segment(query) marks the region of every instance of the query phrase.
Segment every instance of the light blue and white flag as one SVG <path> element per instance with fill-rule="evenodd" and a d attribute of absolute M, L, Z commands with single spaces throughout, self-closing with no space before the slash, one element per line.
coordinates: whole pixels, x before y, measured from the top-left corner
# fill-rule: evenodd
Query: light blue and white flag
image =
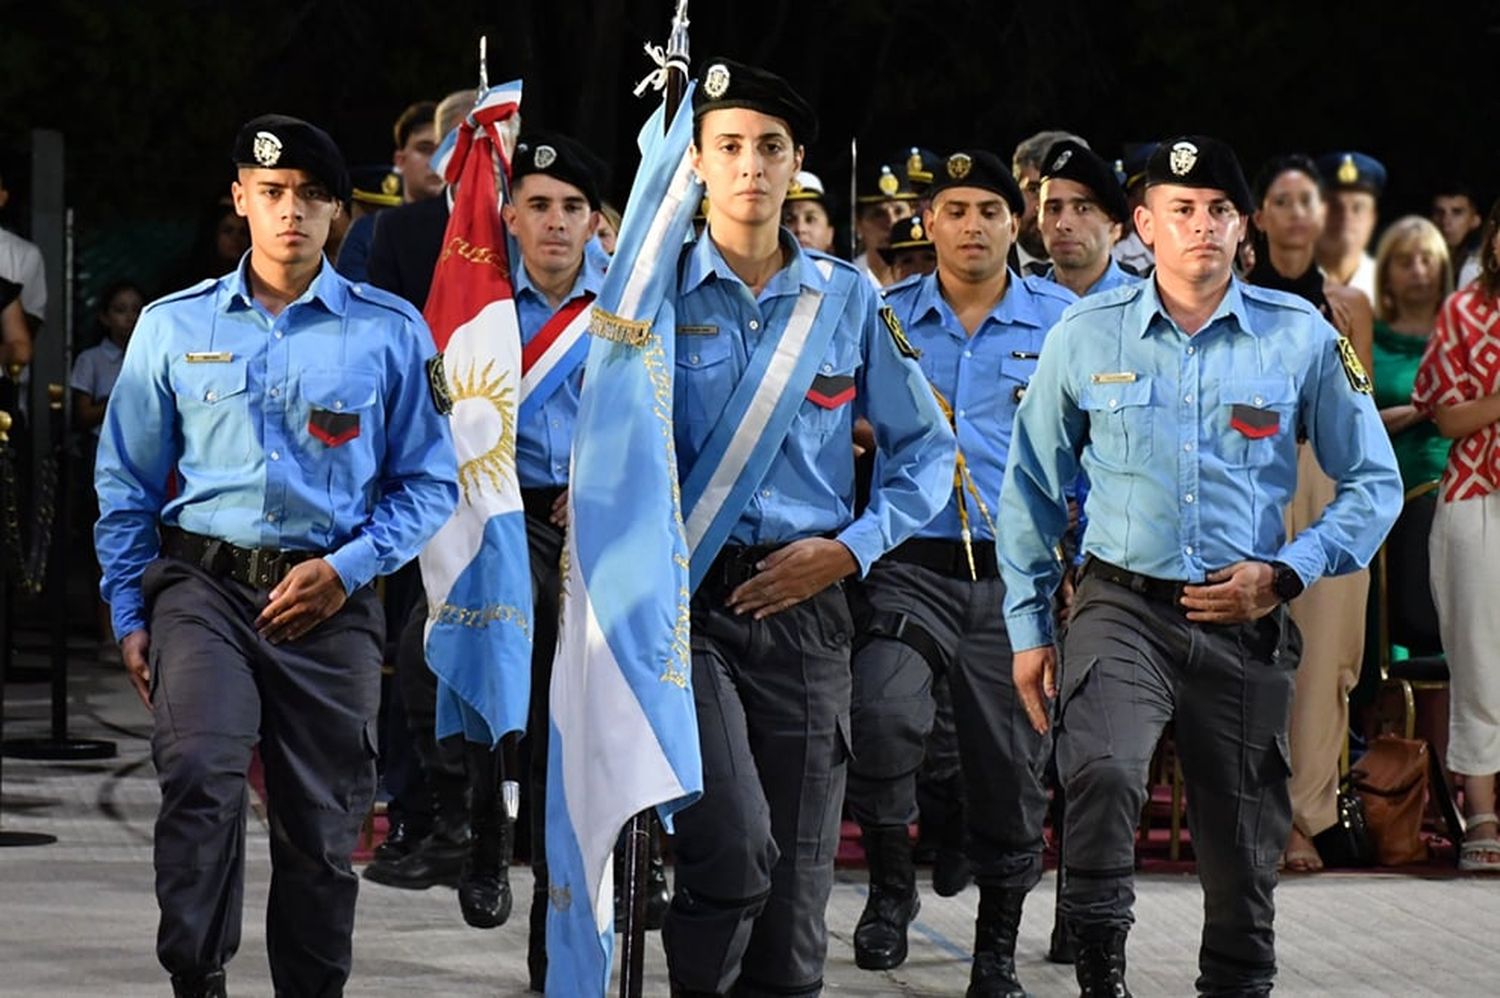
<path fill-rule="evenodd" d="M 672 422 L 678 260 L 702 194 L 687 157 L 692 133 L 691 86 L 664 135 L 665 104 L 646 123 L 639 140 L 642 158 L 594 318 L 572 457 L 559 641 L 550 688 L 550 738 L 547 814 L 547 849 L 551 902 L 547 927 L 548 995 L 584 998 L 603 995 L 608 987 L 613 947 L 613 853 L 618 834 L 634 813 L 656 806 L 665 820 L 695 800 L 703 789 L 697 725 L 690 680 L 688 556 L 681 513 Z"/>

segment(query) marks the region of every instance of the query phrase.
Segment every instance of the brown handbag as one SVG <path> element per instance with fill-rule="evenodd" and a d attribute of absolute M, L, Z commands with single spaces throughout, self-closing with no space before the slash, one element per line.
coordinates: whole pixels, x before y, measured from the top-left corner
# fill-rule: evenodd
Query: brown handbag
<path fill-rule="evenodd" d="M 1429 858 L 1427 846 L 1420 834 L 1428 789 L 1430 749 L 1424 740 L 1382 735 L 1374 740 L 1350 771 L 1351 782 L 1363 801 L 1369 830 L 1375 845 L 1378 864 L 1394 866 L 1423 862 Z"/>

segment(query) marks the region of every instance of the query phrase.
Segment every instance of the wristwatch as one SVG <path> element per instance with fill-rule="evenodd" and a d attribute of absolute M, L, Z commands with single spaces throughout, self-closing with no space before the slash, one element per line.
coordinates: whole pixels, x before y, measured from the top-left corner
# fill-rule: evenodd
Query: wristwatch
<path fill-rule="evenodd" d="M 1272 590 L 1278 599 L 1284 603 L 1291 601 L 1301 594 L 1305 588 L 1302 579 L 1293 568 L 1282 562 L 1270 562 L 1273 572 Z"/>

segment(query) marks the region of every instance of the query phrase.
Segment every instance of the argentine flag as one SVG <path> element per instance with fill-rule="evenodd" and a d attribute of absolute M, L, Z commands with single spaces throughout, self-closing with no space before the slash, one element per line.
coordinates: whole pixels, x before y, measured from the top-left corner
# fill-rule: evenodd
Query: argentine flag
<path fill-rule="evenodd" d="M 429 607 L 425 636 L 426 660 L 439 679 L 437 737 L 462 732 L 467 740 L 493 745 L 507 732 L 524 729 L 529 705 L 532 634 L 531 582 L 524 515 L 515 464 L 517 412 L 521 387 L 522 342 L 510 279 L 510 253 L 499 211 L 519 124 L 520 81 L 485 91 L 468 117 L 447 139 L 432 165 L 454 187 L 451 211 L 424 314 L 440 352 L 429 372 L 437 394 L 446 391 L 452 402 L 450 421 L 459 461 L 460 501 L 454 515 L 421 552 L 420 565 Z"/>
<path fill-rule="evenodd" d="M 672 426 L 677 266 L 702 190 L 687 161 L 692 121 L 690 87 L 664 136 L 665 105 L 646 124 L 639 139 L 642 155 L 602 294 L 597 299 L 573 449 L 559 640 L 550 689 L 550 734 L 546 829 L 551 901 L 547 926 L 548 995 L 584 998 L 603 995 L 608 987 L 613 945 L 613 850 L 618 834 L 632 815 L 655 805 L 669 823 L 671 814 L 696 800 L 702 789 L 698 734 L 690 677 L 688 557 L 680 509 Z"/>

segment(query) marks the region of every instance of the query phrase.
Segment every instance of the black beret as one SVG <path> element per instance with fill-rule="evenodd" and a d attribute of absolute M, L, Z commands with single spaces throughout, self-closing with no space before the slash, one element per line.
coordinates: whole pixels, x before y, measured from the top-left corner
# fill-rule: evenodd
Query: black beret
<path fill-rule="evenodd" d="M 1335 190 L 1362 190 L 1379 197 L 1383 192 L 1387 179 L 1387 170 L 1380 161 L 1366 154 L 1355 151 L 1344 151 L 1326 154 L 1317 160 L 1317 165 L 1327 183 Z"/>
<path fill-rule="evenodd" d="M 1163 184 L 1223 191 L 1241 214 L 1250 214 L 1254 209 L 1253 199 L 1239 162 L 1232 149 L 1224 142 L 1207 136 L 1191 135 L 1164 140 L 1151 156 L 1146 168 L 1146 183 L 1148 188 Z"/>
<path fill-rule="evenodd" d="M 904 250 L 929 248 L 933 246 L 930 236 L 926 231 L 919 214 L 892 223 L 888 245 L 879 249 L 880 256 L 888 264 L 893 262 L 897 253 Z"/>
<path fill-rule="evenodd" d="M 564 135 L 537 131 L 523 134 L 519 137 L 512 159 L 511 178 L 513 185 L 529 174 L 544 174 L 577 187 L 585 196 L 591 208 L 597 210 L 601 205 L 600 189 L 607 180 L 607 165 L 582 144 Z"/>
<path fill-rule="evenodd" d="M 250 120 L 240 128 L 233 147 L 232 160 L 239 167 L 303 170 L 322 183 L 340 202 L 347 202 L 351 195 L 351 185 L 343 156 L 338 147 L 325 131 L 303 120 L 283 115 L 267 114 Z"/>
<path fill-rule="evenodd" d="M 710 111 L 729 108 L 748 109 L 785 120 L 795 144 L 807 146 L 817 139 L 818 123 L 815 111 L 783 78 L 767 71 L 716 56 L 706 61 L 693 95 L 692 105 L 695 122 Z"/>
<path fill-rule="evenodd" d="M 1123 223 L 1128 215 L 1124 193 L 1112 168 L 1092 150 L 1072 139 L 1058 141 L 1046 152 L 1041 165 L 1041 176 L 1043 181 L 1050 179 L 1065 179 L 1081 184 L 1092 192 L 1096 201 L 1114 221 Z"/>
<path fill-rule="evenodd" d="M 374 164 L 353 167 L 349 170 L 352 184 L 352 197 L 354 201 L 379 206 L 395 206 L 402 203 L 402 177 L 394 172 L 389 164 Z"/>
<path fill-rule="evenodd" d="M 940 191 L 956 187 L 968 187 L 989 190 L 1002 196 L 1013 213 L 1019 215 L 1025 211 L 1025 201 L 1019 185 L 1005 163 L 996 154 L 982 150 L 968 150 L 953 153 L 947 158 L 926 195 L 934 200 Z"/>
<path fill-rule="evenodd" d="M 857 200 L 860 205 L 876 204 L 890 200 L 916 200 L 919 196 L 913 186 L 907 160 L 904 155 L 894 155 L 881 159 L 862 159 L 858 167 Z"/>

